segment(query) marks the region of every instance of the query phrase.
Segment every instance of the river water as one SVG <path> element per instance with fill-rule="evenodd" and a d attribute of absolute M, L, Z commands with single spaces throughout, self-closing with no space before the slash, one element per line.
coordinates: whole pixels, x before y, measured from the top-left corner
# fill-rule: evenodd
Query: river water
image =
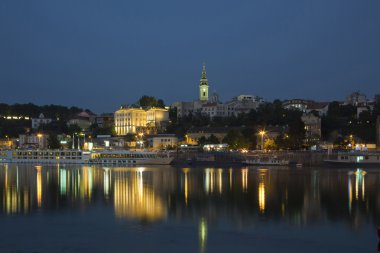
<path fill-rule="evenodd" d="M 207 167 L 187 168 L 177 168 L 169 166 L 123 167 L 44 165 L 0 164 L 0 253 L 17 252 L 205 252 L 377 252 L 379 240 L 375 231 L 380 224 L 380 169 L 304 168 L 268 167 L 211 168 Z"/>

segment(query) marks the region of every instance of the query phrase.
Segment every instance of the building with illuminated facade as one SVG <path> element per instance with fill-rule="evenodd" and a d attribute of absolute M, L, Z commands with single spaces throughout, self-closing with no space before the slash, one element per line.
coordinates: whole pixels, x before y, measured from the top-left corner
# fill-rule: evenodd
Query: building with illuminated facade
<path fill-rule="evenodd" d="M 178 138 L 174 135 L 176 134 L 160 134 L 156 135 L 153 135 L 148 137 L 147 139 L 148 143 L 148 147 L 154 150 L 158 150 L 163 149 L 176 147 L 178 143 Z"/>
<path fill-rule="evenodd" d="M 165 122 L 168 122 L 169 118 L 169 114 L 167 109 L 161 108 L 151 108 L 147 109 L 139 108 L 133 108 L 123 107 L 118 110 L 114 113 L 115 130 L 117 135 L 120 136 L 125 135 L 131 133 L 144 132 L 148 129 L 159 128 L 163 126 Z"/>
<path fill-rule="evenodd" d="M 251 95 L 240 95 L 232 98 L 231 100 L 224 103 L 220 102 L 218 94 L 214 92 L 210 98 L 209 93 L 209 86 L 206 72 L 206 68 L 204 64 L 203 64 L 200 82 L 199 85 L 199 98 L 191 102 L 185 102 L 181 101 L 173 103 L 171 107 L 176 109 L 177 113 L 177 119 L 192 114 L 196 114 L 198 113 L 211 118 L 218 117 L 225 117 L 236 116 L 242 113 L 249 113 L 253 109 L 257 109 L 260 104 L 263 103 L 263 99 L 257 96 Z"/>

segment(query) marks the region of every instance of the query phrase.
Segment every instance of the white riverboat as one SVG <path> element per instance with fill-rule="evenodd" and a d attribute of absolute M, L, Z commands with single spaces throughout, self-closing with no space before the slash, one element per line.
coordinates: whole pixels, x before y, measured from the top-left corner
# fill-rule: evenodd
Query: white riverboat
<path fill-rule="evenodd" d="M 329 164 L 356 165 L 380 165 L 380 153 L 370 152 L 354 152 L 350 153 L 339 153 L 335 155 L 330 155 L 334 157 L 329 159 L 323 161 Z"/>
<path fill-rule="evenodd" d="M 65 164 L 104 164 L 113 165 L 111 164 L 120 165 L 165 165 L 170 164 L 173 158 L 169 156 L 169 153 L 159 152 L 136 151 L 120 150 L 85 151 L 77 150 L 0 150 L 0 163 L 45 163 L 50 164 L 54 163 Z"/>

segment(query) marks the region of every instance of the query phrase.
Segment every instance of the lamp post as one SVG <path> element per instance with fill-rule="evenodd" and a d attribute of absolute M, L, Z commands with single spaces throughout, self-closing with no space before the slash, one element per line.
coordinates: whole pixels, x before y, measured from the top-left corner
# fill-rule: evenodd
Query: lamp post
<path fill-rule="evenodd" d="M 264 150 L 264 135 L 267 133 L 263 130 L 260 130 L 259 134 L 261 135 L 261 149 Z"/>
<path fill-rule="evenodd" d="M 72 138 L 72 150 L 76 149 L 75 148 L 75 143 L 74 145 L 75 139 L 75 133 L 73 133 Z"/>
<path fill-rule="evenodd" d="M 42 145 L 41 144 L 41 138 L 43 135 L 39 133 L 38 135 L 37 133 L 38 141 L 38 148 L 40 149 Z"/>

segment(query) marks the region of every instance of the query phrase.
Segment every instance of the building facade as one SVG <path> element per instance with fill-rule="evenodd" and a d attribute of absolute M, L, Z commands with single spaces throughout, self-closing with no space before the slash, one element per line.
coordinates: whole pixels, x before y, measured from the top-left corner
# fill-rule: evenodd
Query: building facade
<path fill-rule="evenodd" d="M 117 135 L 120 136 L 126 135 L 130 133 L 134 134 L 140 132 L 145 132 L 146 129 L 150 129 L 154 128 L 157 129 L 163 127 L 164 123 L 169 121 L 169 113 L 167 109 L 161 108 L 150 108 L 146 110 L 141 108 L 121 108 L 115 112 L 114 117 L 115 130 Z"/>
<path fill-rule="evenodd" d="M 311 145 L 315 145 L 320 142 L 321 136 L 321 118 L 311 113 L 304 113 L 301 118 L 305 126 L 305 143 Z"/>
<path fill-rule="evenodd" d="M 111 127 L 114 126 L 114 114 L 112 113 L 104 113 L 95 117 L 95 123 L 96 123 L 98 127 L 103 128 Z"/>
<path fill-rule="evenodd" d="M 47 140 L 48 136 L 45 134 L 21 134 L 23 135 L 19 135 L 19 148 L 31 148 L 46 149 L 47 147 Z"/>
<path fill-rule="evenodd" d="M 32 118 L 32 129 L 38 129 L 41 125 L 48 124 L 52 122 L 52 119 L 50 118 L 45 118 L 44 114 L 42 113 L 41 112 L 38 118 Z"/>
<path fill-rule="evenodd" d="M 137 133 L 137 131 L 141 128 L 146 126 L 147 118 L 147 116 L 146 111 L 140 108 L 122 108 L 118 110 L 117 110 L 114 115 L 115 125 L 115 129 L 116 133 L 118 136 L 125 135 L 129 133 Z"/>
<path fill-rule="evenodd" d="M 153 135 L 148 137 L 147 140 L 148 146 L 150 149 L 157 150 L 163 149 L 172 148 L 176 147 L 178 143 L 178 138 L 173 134 L 160 134 L 158 135 Z"/>
<path fill-rule="evenodd" d="M 93 120 L 94 118 L 88 112 L 84 111 L 80 112 L 82 113 L 79 113 L 69 120 L 67 123 L 68 126 L 76 125 L 80 127 L 83 130 L 88 129 L 94 121 Z"/>
<path fill-rule="evenodd" d="M 148 127 L 153 127 L 157 128 L 161 127 L 164 122 L 168 122 L 169 120 L 169 114 L 167 109 L 161 108 L 151 108 L 146 111 L 147 118 L 146 123 Z"/>
<path fill-rule="evenodd" d="M 367 106 L 368 100 L 365 94 L 359 92 L 359 91 L 355 91 L 357 92 L 354 92 L 348 96 L 347 97 L 345 103 L 348 104 L 355 106 Z"/>

